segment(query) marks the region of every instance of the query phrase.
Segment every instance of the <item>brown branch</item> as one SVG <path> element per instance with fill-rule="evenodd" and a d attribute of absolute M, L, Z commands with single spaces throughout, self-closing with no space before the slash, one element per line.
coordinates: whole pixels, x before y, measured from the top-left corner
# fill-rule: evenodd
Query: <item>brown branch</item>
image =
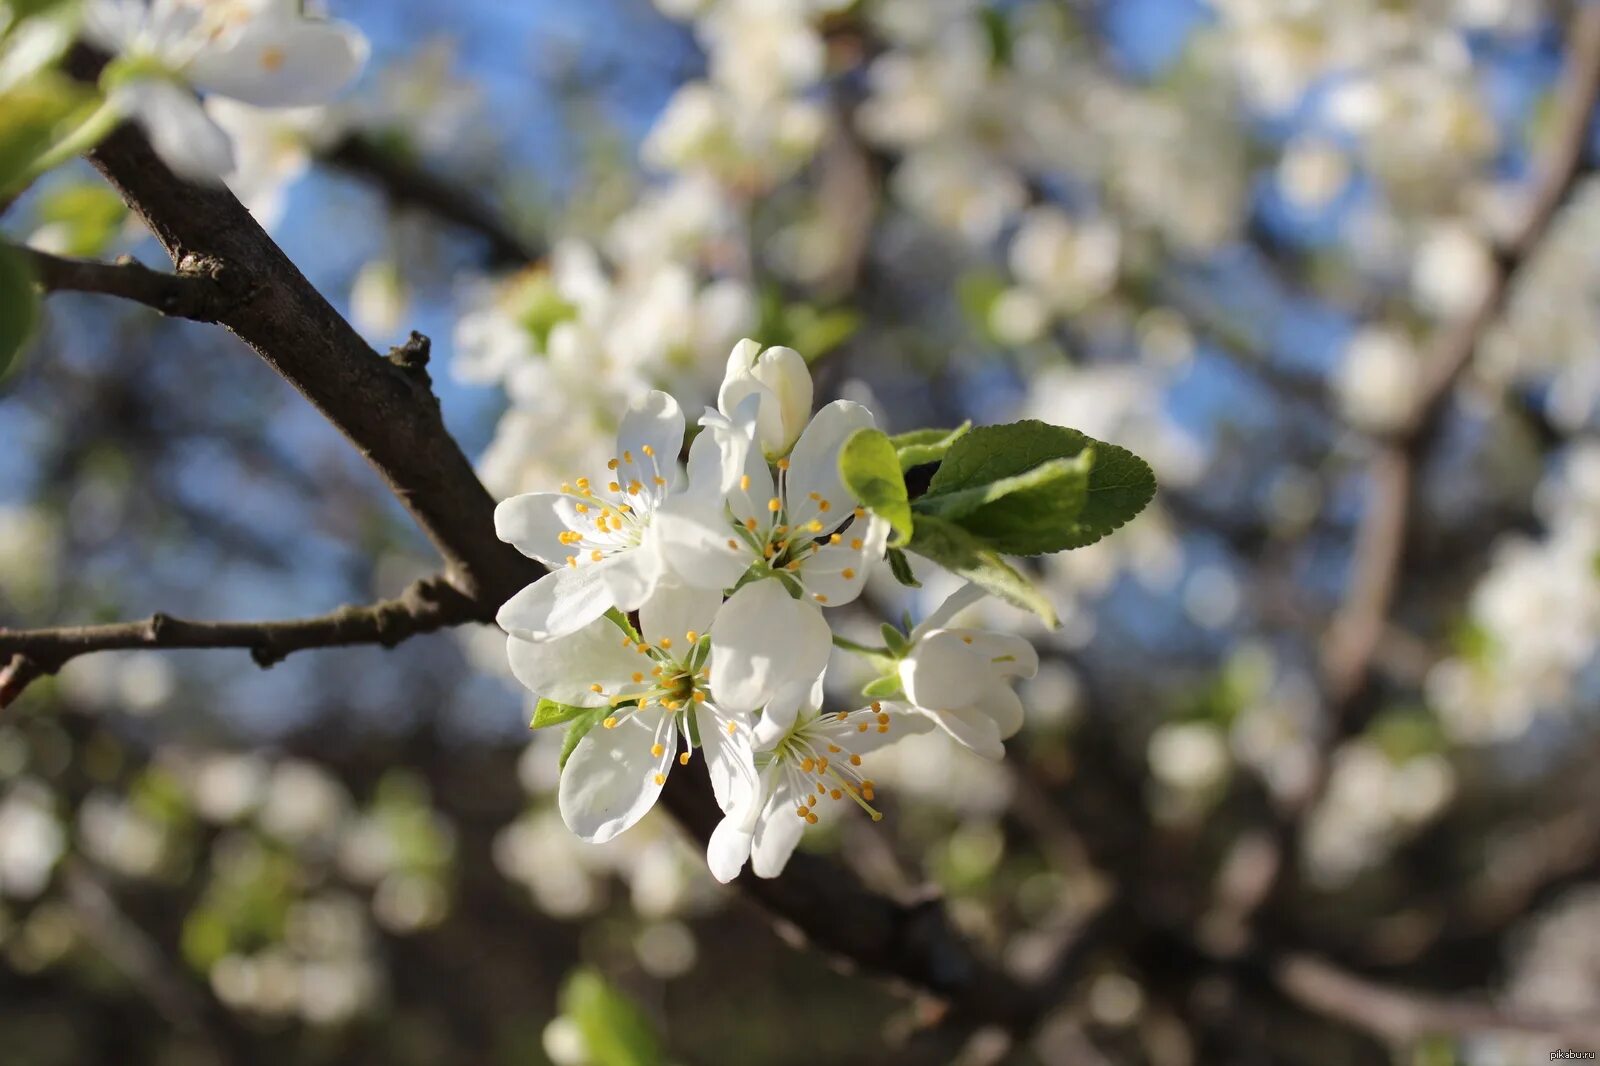
<path fill-rule="evenodd" d="M 1575 8 L 1571 52 L 1561 85 L 1561 120 L 1528 214 L 1517 233 L 1499 250 L 1485 289 L 1471 311 L 1437 334 L 1430 346 L 1422 385 L 1409 419 L 1381 442 L 1371 468 L 1371 500 L 1358 531 L 1353 566 L 1344 601 L 1325 639 L 1323 665 L 1325 693 L 1337 734 L 1349 732 L 1352 709 L 1370 679 L 1375 655 L 1395 599 L 1415 509 L 1416 477 L 1457 383 L 1485 335 L 1505 307 L 1518 271 L 1531 257 L 1549 231 L 1554 217 L 1588 167 L 1585 157 L 1587 139 L 1600 93 L 1600 8 L 1586 3 Z"/>
<path fill-rule="evenodd" d="M 129 256 L 122 256 L 112 263 L 62 257 L 26 248 L 18 248 L 27 260 L 37 282 L 45 292 L 78 292 L 110 295 L 147 305 L 168 316 L 204 322 L 215 322 L 222 311 L 223 288 L 206 272 L 170 274 L 150 269 Z"/>
<path fill-rule="evenodd" d="M 1464 1036 L 1497 1033 L 1520 1033 L 1550 1038 L 1567 1045 L 1592 1047 L 1600 1043 L 1600 1021 L 1512 1007 L 1430 995 L 1382 985 L 1337 968 L 1324 961 L 1308 955 L 1290 955 L 1278 961 L 1271 969 L 1274 982 L 1288 997 L 1306 1009 L 1347 1024 L 1393 1044 L 1404 1044 L 1432 1035 Z"/>
<path fill-rule="evenodd" d="M 182 183 L 159 161 L 139 132 L 124 126 L 89 156 L 163 245 L 181 274 L 206 273 L 213 277 L 222 294 L 217 320 L 239 336 L 339 429 L 376 468 L 446 560 L 448 581 L 463 595 L 486 607 L 497 605 L 540 574 L 542 569 L 495 536 L 492 500 L 443 423 L 436 401 L 414 368 L 381 359 L 318 292 L 226 188 L 199 188 Z"/>
<path fill-rule="evenodd" d="M 463 595 L 441 576 L 416 581 L 399 597 L 365 606 L 344 606 L 326 615 L 296 620 L 249 622 L 190 621 L 159 613 L 138 622 L 24 630 L 0 629 L 0 657 L 9 661 L 0 674 L 0 708 L 12 702 L 33 679 L 56 672 L 73 658 L 98 651 L 137 649 L 246 649 L 259 667 L 268 668 L 297 650 L 369 644 L 391 647 L 413 636 L 456 625 L 492 621 L 492 609 Z"/>
<path fill-rule="evenodd" d="M 949 1001 L 952 1015 L 971 1025 L 996 1024 L 1015 1032 L 1027 1032 L 1059 994 L 1057 982 L 1023 985 L 975 956 L 962 936 L 953 929 L 938 899 L 899 902 L 866 890 L 855 875 L 822 858 L 797 851 L 779 878 L 762 879 L 747 870 L 734 882 L 765 910 L 796 928 L 810 945 L 868 971 L 898 979 Z M 704 845 L 722 817 L 704 780 L 684 781 L 674 774 L 662 800 L 692 837 Z"/>
<path fill-rule="evenodd" d="M 185 186 L 161 164 L 139 132 L 124 127 L 89 155 L 184 272 L 216 268 L 226 308 L 217 318 L 306 396 L 374 465 L 449 562 L 446 583 L 474 607 L 469 617 L 483 618 L 543 571 L 495 536 L 492 501 L 441 422 L 436 402 L 419 379 L 422 352 L 413 344 L 386 361 L 378 357 L 300 273 L 227 190 Z M 935 902 L 901 904 L 870 893 L 851 875 L 817 858 L 800 854 L 780 880 L 741 879 L 741 885 L 763 905 L 804 931 L 815 943 L 872 971 L 893 975 L 950 1000 L 953 1012 L 1025 1030 L 1044 1011 L 1040 996 L 976 959 Z M 703 840 L 718 814 L 704 781 L 680 782 L 668 790 L 667 804 Z M 21 672 L 39 668 L 27 655 L 13 655 L 13 667 Z"/>
<path fill-rule="evenodd" d="M 397 206 L 417 208 L 443 221 L 476 235 L 486 242 L 490 264 L 500 266 L 515 266 L 536 262 L 545 252 L 539 245 L 516 234 L 492 207 L 478 199 L 473 193 L 399 158 L 358 134 L 339 142 L 321 156 L 326 162 L 373 182 Z"/>

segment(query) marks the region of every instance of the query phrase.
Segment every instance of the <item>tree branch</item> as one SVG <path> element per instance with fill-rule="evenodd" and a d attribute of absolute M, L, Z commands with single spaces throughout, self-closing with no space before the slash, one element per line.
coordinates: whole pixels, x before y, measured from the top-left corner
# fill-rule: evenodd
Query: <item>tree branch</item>
<path fill-rule="evenodd" d="M 772 915 L 793 925 L 811 945 L 869 971 L 898 979 L 948 1000 L 953 1015 L 970 1025 L 996 1024 L 1014 1032 L 1027 1032 L 1059 994 L 1059 982 L 1024 985 L 976 957 L 963 937 L 953 929 L 939 899 L 901 903 L 866 890 L 855 875 L 821 858 L 797 851 L 779 878 L 757 878 L 747 868 L 734 883 Z M 705 845 L 722 816 L 704 780 L 683 781 L 677 773 L 664 791 L 663 802 L 694 839 Z"/>
<path fill-rule="evenodd" d="M 1525 221 L 1496 257 L 1488 283 L 1471 311 L 1437 334 L 1430 347 L 1423 383 L 1409 419 L 1383 442 L 1371 465 L 1372 502 L 1364 513 L 1345 601 L 1328 634 L 1323 659 L 1327 695 L 1336 723 L 1345 718 L 1365 685 L 1397 590 L 1414 509 L 1416 476 L 1453 391 L 1482 340 L 1505 307 L 1518 271 L 1532 256 L 1549 231 L 1553 219 L 1587 169 L 1586 145 L 1600 95 L 1600 7 L 1585 3 L 1575 8 L 1571 52 L 1563 76 L 1560 94 L 1560 124 Z"/>
<path fill-rule="evenodd" d="M 339 142 L 322 156 L 326 162 L 369 180 L 382 190 L 395 205 L 418 208 L 445 222 L 477 235 L 485 241 L 491 266 L 515 266 L 536 262 L 545 252 L 540 246 L 517 235 L 494 210 L 469 192 L 421 168 L 399 159 L 364 137 L 352 135 Z"/>
<path fill-rule="evenodd" d="M 448 561 L 447 584 L 475 607 L 469 617 L 484 618 L 543 571 L 495 535 L 494 504 L 442 423 L 436 403 L 418 378 L 423 355 L 415 343 L 381 360 L 311 285 L 227 190 L 186 186 L 160 163 L 141 134 L 125 126 L 89 155 L 92 163 L 105 174 L 184 272 L 220 267 L 217 277 L 227 299 L 218 320 L 239 336 L 345 434 L 386 480 Z M 817 858 L 799 854 L 781 880 L 740 879 L 755 899 L 804 931 L 817 944 L 873 971 L 894 975 L 951 1000 L 954 1011 L 1024 1030 L 1043 1012 L 1039 997 L 976 959 L 934 902 L 906 906 L 870 893 L 853 876 Z M 704 781 L 669 788 L 666 803 L 703 840 L 719 816 Z M 26 654 L 14 654 L 7 673 L 23 674 L 43 668 Z"/>
<path fill-rule="evenodd" d="M 471 622 L 491 622 L 493 609 L 463 595 L 442 576 L 415 581 L 401 596 L 362 607 L 344 606 L 324 616 L 292 620 L 252 622 L 190 621 L 159 613 L 137 622 L 25 630 L 0 629 L 0 657 L 10 661 L 0 672 L 0 708 L 11 703 L 32 680 L 54 672 L 79 655 L 108 650 L 234 648 L 247 649 L 258 666 L 268 668 L 297 650 L 367 644 L 391 647 L 413 636 Z"/>
<path fill-rule="evenodd" d="M 448 581 L 487 612 L 539 575 L 543 570 L 494 535 L 493 502 L 443 423 L 439 409 L 413 359 L 390 362 L 380 358 L 317 291 L 226 188 L 202 188 L 183 184 L 159 161 L 139 132 L 124 126 L 89 156 L 156 236 L 182 274 L 209 273 L 222 293 L 217 320 L 245 341 L 341 431 L 376 468 L 446 560 Z"/>
<path fill-rule="evenodd" d="M 111 295 L 146 305 L 167 316 L 214 323 L 222 312 L 222 289 L 211 275 L 203 272 L 169 274 L 150 269 L 129 256 L 123 256 L 111 263 L 58 256 L 19 246 L 16 250 L 25 256 L 40 287 L 47 292 L 79 292 Z"/>
<path fill-rule="evenodd" d="M 1274 982 L 1290 999 L 1310 1010 L 1398 1045 L 1432 1035 L 1468 1036 L 1495 1033 L 1520 1033 L 1546 1037 L 1577 1047 L 1600 1045 L 1600 1021 L 1431 995 L 1385 986 L 1339 969 L 1308 954 L 1282 957 L 1271 969 Z"/>

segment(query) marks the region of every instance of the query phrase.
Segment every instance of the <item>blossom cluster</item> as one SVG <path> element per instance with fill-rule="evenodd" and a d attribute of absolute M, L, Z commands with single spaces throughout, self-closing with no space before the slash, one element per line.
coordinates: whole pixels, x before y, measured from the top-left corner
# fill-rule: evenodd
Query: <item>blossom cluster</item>
<path fill-rule="evenodd" d="M 863 505 L 841 474 L 841 453 L 853 436 L 876 425 L 872 411 L 854 401 L 834 400 L 812 415 L 813 385 L 799 353 L 746 339 L 733 348 L 715 408 L 707 408 L 680 470 L 686 427 L 681 407 L 668 393 L 654 391 L 622 416 L 615 455 L 603 467 L 549 492 L 512 496 L 496 509 L 497 533 L 550 571 L 507 602 L 498 613 L 514 675 L 539 698 L 534 725 L 572 722 L 557 798 L 565 824 L 583 840 L 603 844 L 632 826 L 655 804 L 674 764 L 687 765 L 699 748 L 724 817 L 708 844 L 708 864 L 717 878 L 730 881 L 748 863 L 759 876 L 777 876 L 807 828 L 848 802 L 878 820 L 876 786 L 862 758 L 902 737 L 938 729 L 992 759 L 1023 723 L 1023 707 L 1009 683 L 1038 669 L 1036 650 L 1022 637 L 952 626 L 955 615 L 985 594 L 969 584 L 908 633 L 895 632 L 879 650 L 842 642 L 885 669 L 884 695 L 835 706 L 826 701 L 824 677 L 835 641 L 827 612 L 854 602 L 885 555 L 891 522 Z"/>
<path fill-rule="evenodd" d="M 174 171 L 193 180 L 216 182 L 236 169 L 233 141 L 194 92 L 259 108 L 288 109 L 325 103 L 351 83 L 364 67 L 370 50 L 365 36 L 348 24 L 305 16 L 297 0 L 90 0 L 83 12 L 86 39 L 113 55 L 102 77 L 108 114 L 134 119 L 145 129 L 155 150 Z"/>

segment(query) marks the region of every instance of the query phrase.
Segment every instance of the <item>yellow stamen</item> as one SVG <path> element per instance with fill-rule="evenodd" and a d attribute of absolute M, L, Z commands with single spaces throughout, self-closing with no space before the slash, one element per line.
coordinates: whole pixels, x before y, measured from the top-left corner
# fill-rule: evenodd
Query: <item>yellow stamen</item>
<path fill-rule="evenodd" d="M 664 754 L 665 749 L 661 744 L 657 743 L 652 746 L 651 751 L 652 756 L 658 758 Z"/>
<path fill-rule="evenodd" d="M 618 468 L 619 462 L 617 458 L 613 458 L 609 460 L 608 459 L 607 468 L 614 471 Z"/>
<path fill-rule="evenodd" d="M 642 451 L 645 456 L 653 457 L 655 453 L 653 446 L 647 444 L 642 447 Z"/>
<path fill-rule="evenodd" d="M 750 484 L 750 477 L 747 475 L 741 475 L 739 484 L 741 491 L 748 491 Z"/>
<path fill-rule="evenodd" d="M 664 775 L 660 773 L 653 774 L 653 780 L 655 785 L 660 786 L 664 784 L 666 779 Z"/>
<path fill-rule="evenodd" d="M 841 575 L 844 579 L 849 580 L 853 579 L 855 575 L 855 572 L 853 568 L 846 568 L 842 570 Z"/>
<path fill-rule="evenodd" d="M 680 754 L 678 758 L 680 765 L 688 765 L 691 758 L 690 753 L 686 751 Z"/>
<path fill-rule="evenodd" d="M 767 507 L 770 512 L 776 513 L 781 507 L 781 501 L 776 497 L 769 499 Z"/>
<path fill-rule="evenodd" d="M 618 720 L 615 716 L 609 716 L 602 721 L 603 728 L 612 729 L 617 728 Z"/>

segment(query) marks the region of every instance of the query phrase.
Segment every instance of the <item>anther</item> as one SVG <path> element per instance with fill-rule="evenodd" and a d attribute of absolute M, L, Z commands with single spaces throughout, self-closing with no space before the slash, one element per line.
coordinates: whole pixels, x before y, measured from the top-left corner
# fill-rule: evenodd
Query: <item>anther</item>
<path fill-rule="evenodd" d="M 741 475 L 739 484 L 741 491 L 748 491 L 751 479 L 746 473 L 745 475 Z"/>
<path fill-rule="evenodd" d="M 603 728 L 612 729 L 617 728 L 618 719 L 613 716 L 609 716 L 602 721 Z"/>
<path fill-rule="evenodd" d="M 664 785 L 666 779 L 664 774 L 659 773 L 653 774 L 653 783 L 658 786 Z"/>
<path fill-rule="evenodd" d="M 662 744 L 657 743 L 652 746 L 651 751 L 651 755 L 658 758 L 663 755 L 665 750 Z"/>
<path fill-rule="evenodd" d="M 767 509 L 771 512 L 776 513 L 781 507 L 781 501 L 776 496 L 768 500 Z"/>
<path fill-rule="evenodd" d="M 646 444 L 642 447 L 643 454 L 648 457 L 653 457 L 655 453 L 652 445 Z"/>

